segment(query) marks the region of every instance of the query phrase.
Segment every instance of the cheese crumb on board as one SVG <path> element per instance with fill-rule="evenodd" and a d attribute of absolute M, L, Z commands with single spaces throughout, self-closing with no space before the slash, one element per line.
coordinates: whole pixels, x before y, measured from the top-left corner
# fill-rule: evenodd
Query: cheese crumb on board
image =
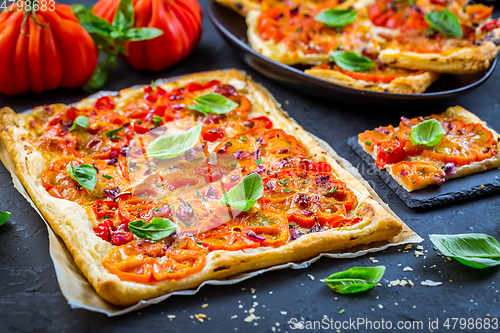
<path fill-rule="evenodd" d="M 430 287 L 442 285 L 442 282 L 436 282 L 428 279 L 423 281 L 422 280 L 421 285 L 426 286 L 430 286 Z"/>

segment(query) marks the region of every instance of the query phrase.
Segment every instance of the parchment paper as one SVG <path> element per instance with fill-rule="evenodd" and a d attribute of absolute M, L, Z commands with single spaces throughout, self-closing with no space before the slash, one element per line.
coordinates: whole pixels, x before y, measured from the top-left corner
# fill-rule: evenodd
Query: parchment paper
<path fill-rule="evenodd" d="M 50 254 L 54 263 L 57 279 L 63 295 L 73 309 L 84 309 L 102 313 L 108 316 L 118 316 L 161 302 L 174 295 L 194 295 L 205 285 L 231 285 L 267 272 L 286 268 L 299 269 L 306 268 L 324 256 L 330 258 L 355 258 L 373 252 L 381 251 L 390 247 L 410 243 L 418 243 L 424 240 L 410 229 L 380 198 L 354 167 L 346 160 L 341 157 L 324 141 L 312 135 L 319 143 L 322 149 L 329 153 L 343 168 L 347 170 L 363 184 L 369 191 L 372 197 L 378 202 L 393 216 L 404 225 L 403 231 L 388 242 L 374 243 L 368 246 L 364 245 L 349 249 L 350 252 L 323 253 L 307 261 L 286 263 L 268 268 L 240 274 L 221 280 L 210 280 L 203 283 L 196 289 L 173 292 L 159 297 L 144 301 L 128 307 L 121 307 L 113 305 L 101 298 L 77 267 L 72 257 L 61 238 L 57 236 L 36 206 L 19 180 L 15 173 L 15 166 L 4 145 L 0 141 L 0 159 L 11 174 L 14 186 L 26 199 L 45 222 L 48 230 L 50 245 Z M 115 92 L 100 92 L 99 95 L 107 95 Z"/>

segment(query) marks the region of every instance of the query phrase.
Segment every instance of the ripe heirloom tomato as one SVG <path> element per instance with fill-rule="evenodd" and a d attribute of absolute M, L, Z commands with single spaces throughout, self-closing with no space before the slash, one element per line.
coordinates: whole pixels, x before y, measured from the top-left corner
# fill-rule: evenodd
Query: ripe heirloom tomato
<path fill-rule="evenodd" d="M 24 10 L 26 5 L 22 0 L 14 4 L 0 14 L 0 68 L 3 77 L 0 81 L 0 93 L 11 95 L 23 93 L 27 91 L 39 92 L 54 89 L 58 87 L 83 87 L 90 78 L 97 65 L 98 55 L 98 50 L 92 39 L 85 29 L 81 27 L 70 6 L 60 4 L 42 6 L 36 12 L 36 22 L 34 13 Z"/>
<path fill-rule="evenodd" d="M 378 145 L 376 163 L 379 168 L 381 168 L 387 164 L 393 164 L 403 160 L 406 156 L 406 153 L 402 145 L 399 141 L 395 140 L 394 141 L 384 142 Z"/>
<path fill-rule="evenodd" d="M 151 40 L 137 41 L 125 43 L 128 55 L 124 58 L 134 67 L 140 70 L 160 71 L 182 60 L 196 47 L 200 39 L 202 28 L 201 24 L 202 14 L 201 8 L 196 0 L 133 0 L 135 17 L 134 22 L 134 27 L 153 27 L 162 30 L 163 34 Z M 121 0 L 100 0 L 93 6 L 92 12 L 111 23 Z"/>

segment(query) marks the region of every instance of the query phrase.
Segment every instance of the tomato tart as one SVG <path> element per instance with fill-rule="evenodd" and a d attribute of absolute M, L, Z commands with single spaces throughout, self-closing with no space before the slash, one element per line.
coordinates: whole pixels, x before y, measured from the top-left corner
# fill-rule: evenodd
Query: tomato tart
<path fill-rule="evenodd" d="M 430 185 L 440 185 L 448 179 L 466 176 L 470 174 L 500 167 L 500 152 L 499 135 L 477 116 L 461 107 L 456 106 L 448 108 L 443 114 L 434 114 L 427 117 L 418 117 L 410 119 L 403 117 L 397 128 L 391 125 L 378 127 L 373 130 L 368 130 L 358 135 L 358 143 L 366 152 L 372 156 L 378 168 L 386 171 L 405 189 L 409 192 L 424 188 Z"/>
<path fill-rule="evenodd" d="M 401 1 L 385 0 L 351 0 L 342 2 L 337 0 L 309 1 L 265 1 L 255 2 L 245 11 L 248 37 L 251 47 L 266 57 L 288 65 L 314 65 L 305 73 L 331 82 L 359 89 L 396 93 L 422 93 L 443 73 L 461 74 L 476 73 L 487 69 L 500 50 L 500 20 L 491 19 L 493 8 L 482 4 L 466 5 L 464 1 L 424 0 L 405 0 Z"/>
<path fill-rule="evenodd" d="M 114 95 L 87 98 L 71 106 L 59 104 L 37 107 L 29 114 L 17 114 L 7 107 L 0 111 L 0 136 L 16 167 L 15 172 L 38 208 L 56 233 L 62 238 L 79 268 L 101 297 L 114 304 L 127 305 L 175 291 L 193 288 L 208 280 L 224 278 L 239 273 L 312 257 L 323 252 L 346 250 L 355 246 L 390 240 L 402 230 L 402 223 L 372 198 L 367 188 L 329 156 L 301 126 L 290 120 L 267 91 L 236 69 L 189 75 L 172 82 L 122 90 Z"/>

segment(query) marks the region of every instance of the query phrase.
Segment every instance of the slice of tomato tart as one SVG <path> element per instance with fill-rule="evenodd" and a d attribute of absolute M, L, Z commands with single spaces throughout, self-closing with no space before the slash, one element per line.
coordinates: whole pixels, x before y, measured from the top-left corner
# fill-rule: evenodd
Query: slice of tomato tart
<path fill-rule="evenodd" d="M 444 113 L 410 119 L 403 117 L 396 129 L 392 125 L 379 127 L 372 130 L 368 130 L 358 135 L 358 142 L 364 150 L 372 156 L 378 168 L 387 171 L 402 187 L 411 192 L 432 185 L 440 185 L 448 179 L 466 176 L 470 174 L 500 167 L 500 152 L 499 135 L 477 116 L 461 107 L 457 106 L 448 108 Z"/>

